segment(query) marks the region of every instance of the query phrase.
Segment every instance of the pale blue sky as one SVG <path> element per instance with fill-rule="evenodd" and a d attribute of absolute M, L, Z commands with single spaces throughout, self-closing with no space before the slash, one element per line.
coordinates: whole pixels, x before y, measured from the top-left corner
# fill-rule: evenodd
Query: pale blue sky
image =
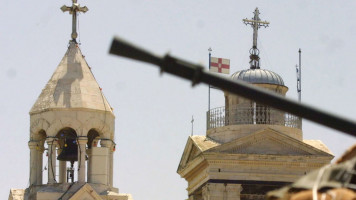
<path fill-rule="evenodd" d="M 354 58 L 356 54 L 356 12 L 356 1 L 312 1 L 303 0 L 281 1 L 247 1 L 225 0 L 221 1 L 187 0 L 178 1 L 110 0 L 105 1 L 79 0 L 79 4 L 88 6 L 90 12 L 79 15 L 79 24 L 81 48 L 83 53 L 111 106 L 115 109 L 117 150 L 115 154 L 115 170 L 114 181 L 120 192 L 132 194 L 135 200 L 145 200 L 162 199 L 181 200 L 187 197 L 186 189 L 187 184 L 176 172 L 184 147 L 191 130 L 191 115 L 195 117 L 194 134 L 205 135 L 207 100 L 207 86 L 202 85 L 192 88 L 190 82 L 165 74 L 161 77 L 156 67 L 109 55 L 108 50 L 113 36 L 117 35 L 161 55 L 169 51 L 171 54 L 206 66 L 208 62 L 208 47 L 213 49 L 212 56 L 231 58 L 231 72 L 248 68 L 248 52 L 252 43 L 252 29 L 241 22 L 243 18 L 252 18 L 255 7 L 259 7 L 262 19 L 271 22 L 270 27 L 259 31 L 259 48 L 261 52 L 261 67 L 276 72 L 281 75 L 289 89 L 287 97 L 297 99 L 296 87 L 295 66 L 298 61 L 298 49 L 302 48 L 302 61 L 303 73 L 302 78 L 303 102 L 355 120 L 356 107 L 355 80 L 356 74 Z M 24 188 L 28 186 L 29 166 L 29 150 L 27 144 L 29 137 L 29 111 L 65 53 L 71 32 L 71 17 L 59 9 L 63 4 L 70 5 L 70 1 L 27 1 L 23 0 L 11 1 L 3 0 L 0 10 L 0 83 L 0 124 L 3 141 L 0 147 L 0 156 L 3 162 L 1 166 L 0 199 L 7 199 L 10 188 Z M 304 139 L 320 139 L 338 156 L 356 140 L 338 132 L 304 120 Z M 224 106 L 223 93 L 215 90 L 212 94 L 212 108 Z"/>

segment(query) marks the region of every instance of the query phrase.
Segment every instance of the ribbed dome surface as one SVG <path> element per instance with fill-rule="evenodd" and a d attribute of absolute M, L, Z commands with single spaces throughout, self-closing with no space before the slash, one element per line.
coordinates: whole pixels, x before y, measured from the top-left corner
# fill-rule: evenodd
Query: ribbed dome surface
<path fill-rule="evenodd" d="M 245 81 L 251 83 L 270 84 L 280 85 L 284 86 L 284 82 L 282 78 L 277 73 L 264 69 L 246 69 L 248 70 L 244 70 L 236 72 L 233 74 L 232 74 L 231 78 L 234 80 L 240 80 Z"/>

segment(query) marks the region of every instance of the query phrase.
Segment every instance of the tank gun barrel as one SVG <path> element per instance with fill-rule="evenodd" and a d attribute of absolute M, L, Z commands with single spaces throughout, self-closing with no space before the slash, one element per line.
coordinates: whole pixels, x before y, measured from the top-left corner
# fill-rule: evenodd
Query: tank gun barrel
<path fill-rule="evenodd" d="M 298 102 L 281 96 L 238 80 L 233 81 L 226 78 L 215 75 L 204 70 L 203 66 L 197 65 L 178 58 L 173 57 L 168 54 L 162 57 L 157 56 L 149 52 L 131 44 L 120 38 L 116 37 L 113 40 L 109 53 L 112 54 L 156 65 L 160 67 L 161 73 L 166 72 L 192 81 L 192 85 L 203 83 L 214 86 L 238 95 L 255 101 L 293 114 L 320 124 L 340 131 L 352 136 L 356 136 L 356 123 L 347 119 L 324 111 L 305 104 L 298 103 Z"/>

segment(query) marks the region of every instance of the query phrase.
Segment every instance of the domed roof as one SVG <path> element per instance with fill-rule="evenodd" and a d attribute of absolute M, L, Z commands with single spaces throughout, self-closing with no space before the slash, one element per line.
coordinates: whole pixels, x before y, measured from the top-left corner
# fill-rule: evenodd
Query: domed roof
<path fill-rule="evenodd" d="M 234 80 L 240 80 L 245 81 L 251 83 L 270 84 L 280 85 L 284 86 L 284 82 L 281 76 L 274 72 L 264 69 L 248 69 L 246 70 L 242 70 L 234 73 L 231 77 Z"/>

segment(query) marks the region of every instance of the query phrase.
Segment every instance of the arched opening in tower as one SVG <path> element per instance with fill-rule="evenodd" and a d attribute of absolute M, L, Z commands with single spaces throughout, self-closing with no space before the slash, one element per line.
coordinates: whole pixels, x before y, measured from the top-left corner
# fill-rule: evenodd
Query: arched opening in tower
<path fill-rule="evenodd" d="M 42 157 L 46 156 L 44 154 L 45 149 L 47 149 L 46 139 L 47 135 L 45 131 L 42 129 L 33 135 L 33 139 L 36 143 L 36 149 L 34 157 L 35 160 L 33 162 L 37 164 L 33 164 L 37 167 L 31 166 L 34 168 L 29 170 L 33 171 L 33 175 L 31 175 L 35 181 L 32 182 L 37 185 L 42 185 L 44 177 L 43 176 L 44 175 L 43 172 L 44 171 L 47 169 L 47 161 Z M 47 176 L 45 177 L 46 179 L 47 177 Z"/>
<path fill-rule="evenodd" d="M 112 185 L 112 164 L 113 156 L 112 158 L 113 152 L 114 146 L 115 146 L 112 140 L 105 138 L 103 132 L 98 131 L 98 129 L 93 128 L 89 130 L 87 136 L 88 140 L 87 145 L 88 146 L 87 153 L 88 157 L 87 168 L 87 182 L 95 184 Z"/>
<path fill-rule="evenodd" d="M 98 132 L 94 129 L 90 129 L 92 130 L 89 130 L 88 134 L 87 138 L 88 136 L 88 144 L 87 142 L 88 149 L 91 149 L 93 147 L 97 147 L 99 144 L 100 136 Z"/>
<path fill-rule="evenodd" d="M 74 129 L 70 128 L 65 128 L 61 130 L 57 133 L 56 137 L 58 141 L 58 155 L 56 159 L 60 161 L 59 168 L 59 182 L 74 182 L 74 162 L 79 160 L 78 159 L 78 141 L 77 135 Z M 67 161 L 71 162 L 70 163 L 70 166 L 67 170 Z"/>

